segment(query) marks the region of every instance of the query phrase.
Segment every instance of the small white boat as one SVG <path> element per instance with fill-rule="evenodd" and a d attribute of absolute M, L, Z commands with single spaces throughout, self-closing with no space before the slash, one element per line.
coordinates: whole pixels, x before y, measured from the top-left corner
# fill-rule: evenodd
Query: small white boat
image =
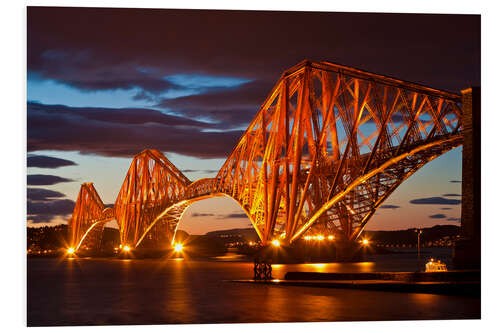
<path fill-rule="evenodd" d="M 441 262 L 440 260 L 436 261 L 433 260 L 435 259 L 429 259 L 431 260 L 427 263 L 426 264 L 426 272 L 438 272 L 447 271 L 447 269 L 446 264 Z"/>

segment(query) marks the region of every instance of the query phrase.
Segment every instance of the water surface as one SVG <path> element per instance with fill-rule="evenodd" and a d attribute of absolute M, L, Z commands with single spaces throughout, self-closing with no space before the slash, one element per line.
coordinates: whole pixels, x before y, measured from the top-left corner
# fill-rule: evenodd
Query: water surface
<path fill-rule="evenodd" d="M 253 269 L 253 264 L 231 254 L 232 258 L 225 257 L 207 261 L 154 259 L 130 260 L 110 259 L 62 259 L 39 258 L 28 259 L 28 326 L 60 325 L 135 324 L 282 322 L 287 321 L 339 321 L 478 318 L 480 314 L 480 299 L 452 296 L 421 294 L 411 294 L 361 290 L 241 284 L 228 281 L 235 279 L 250 279 Z M 414 267 L 415 261 L 401 256 L 391 259 L 387 256 L 377 262 L 273 265 L 273 276 L 281 279 L 287 271 L 348 272 L 395 271 L 398 266 Z"/>

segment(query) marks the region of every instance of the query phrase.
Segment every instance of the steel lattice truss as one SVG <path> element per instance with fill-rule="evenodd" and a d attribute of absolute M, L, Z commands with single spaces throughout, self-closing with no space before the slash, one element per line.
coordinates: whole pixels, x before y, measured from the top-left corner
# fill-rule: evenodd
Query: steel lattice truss
<path fill-rule="evenodd" d="M 400 184 L 429 161 L 462 144 L 462 113 L 459 95 L 327 62 L 312 62 L 304 61 L 283 74 L 215 178 L 198 180 L 192 183 L 158 151 L 146 150 L 135 157 L 114 206 L 114 215 L 119 225 L 122 243 L 139 245 L 148 241 L 158 241 L 160 235 L 172 235 L 185 209 L 195 201 L 216 196 L 227 196 L 236 200 L 247 214 L 264 245 L 275 238 L 289 244 L 308 232 L 326 232 L 351 241 L 357 238 L 375 211 Z M 99 214 L 99 201 L 81 199 L 84 184 L 75 208 L 70 224 L 77 230 L 85 230 Z"/>
<path fill-rule="evenodd" d="M 105 223 L 111 221 L 114 217 L 113 209 L 105 207 L 92 183 L 84 183 L 81 186 L 71 219 L 69 221 L 71 243 L 75 249 L 84 248 L 95 248 L 100 246 L 103 230 Z"/>

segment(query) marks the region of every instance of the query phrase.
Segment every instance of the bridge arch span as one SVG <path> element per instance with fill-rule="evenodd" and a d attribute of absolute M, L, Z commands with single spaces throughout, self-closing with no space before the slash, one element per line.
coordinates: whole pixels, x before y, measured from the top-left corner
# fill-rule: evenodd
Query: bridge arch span
<path fill-rule="evenodd" d="M 157 224 L 162 223 L 162 219 L 170 219 L 175 225 L 175 229 L 171 232 L 170 239 L 170 245 L 175 245 L 173 244 L 178 227 L 181 222 L 182 218 L 189 207 L 193 204 L 200 201 L 212 198 L 219 197 L 223 197 L 232 199 L 232 201 L 236 202 L 238 205 L 245 213 L 254 226 L 253 222 L 252 217 L 248 211 L 243 207 L 241 203 L 231 196 L 225 193 L 212 193 L 205 195 L 199 196 L 188 200 L 182 201 L 167 208 L 158 216 L 154 220 L 149 227 L 141 237 L 134 247 L 139 247 L 141 243 L 148 233 L 155 228 Z M 253 226 L 260 238 L 259 230 Z"/>

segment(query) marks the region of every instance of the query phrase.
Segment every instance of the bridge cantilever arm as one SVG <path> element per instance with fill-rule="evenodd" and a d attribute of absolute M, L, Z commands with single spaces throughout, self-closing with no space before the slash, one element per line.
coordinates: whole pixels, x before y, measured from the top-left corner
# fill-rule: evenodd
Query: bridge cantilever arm
<path fill-rule="evenodd" d="M 348 193 L 360 184 L 392 165 L 409 156 L 414 155 L 419 152 L 427 149 L 431 147 L 439 145 L 448 142 L 452 142 L 458 139 L 455 137 L 438 140 L 424 145 L 423 145 L 412 150 L 408 152 L 395 157 L 384 163 L 379 167 L 372 170 L 368 173 L 357 179 L 353 182 L 343 191 L 339 193 L 325 203 L 296 233 L 292 236 L 291 241 L 295 240 L 303 234 L 318 218 Z"/>

